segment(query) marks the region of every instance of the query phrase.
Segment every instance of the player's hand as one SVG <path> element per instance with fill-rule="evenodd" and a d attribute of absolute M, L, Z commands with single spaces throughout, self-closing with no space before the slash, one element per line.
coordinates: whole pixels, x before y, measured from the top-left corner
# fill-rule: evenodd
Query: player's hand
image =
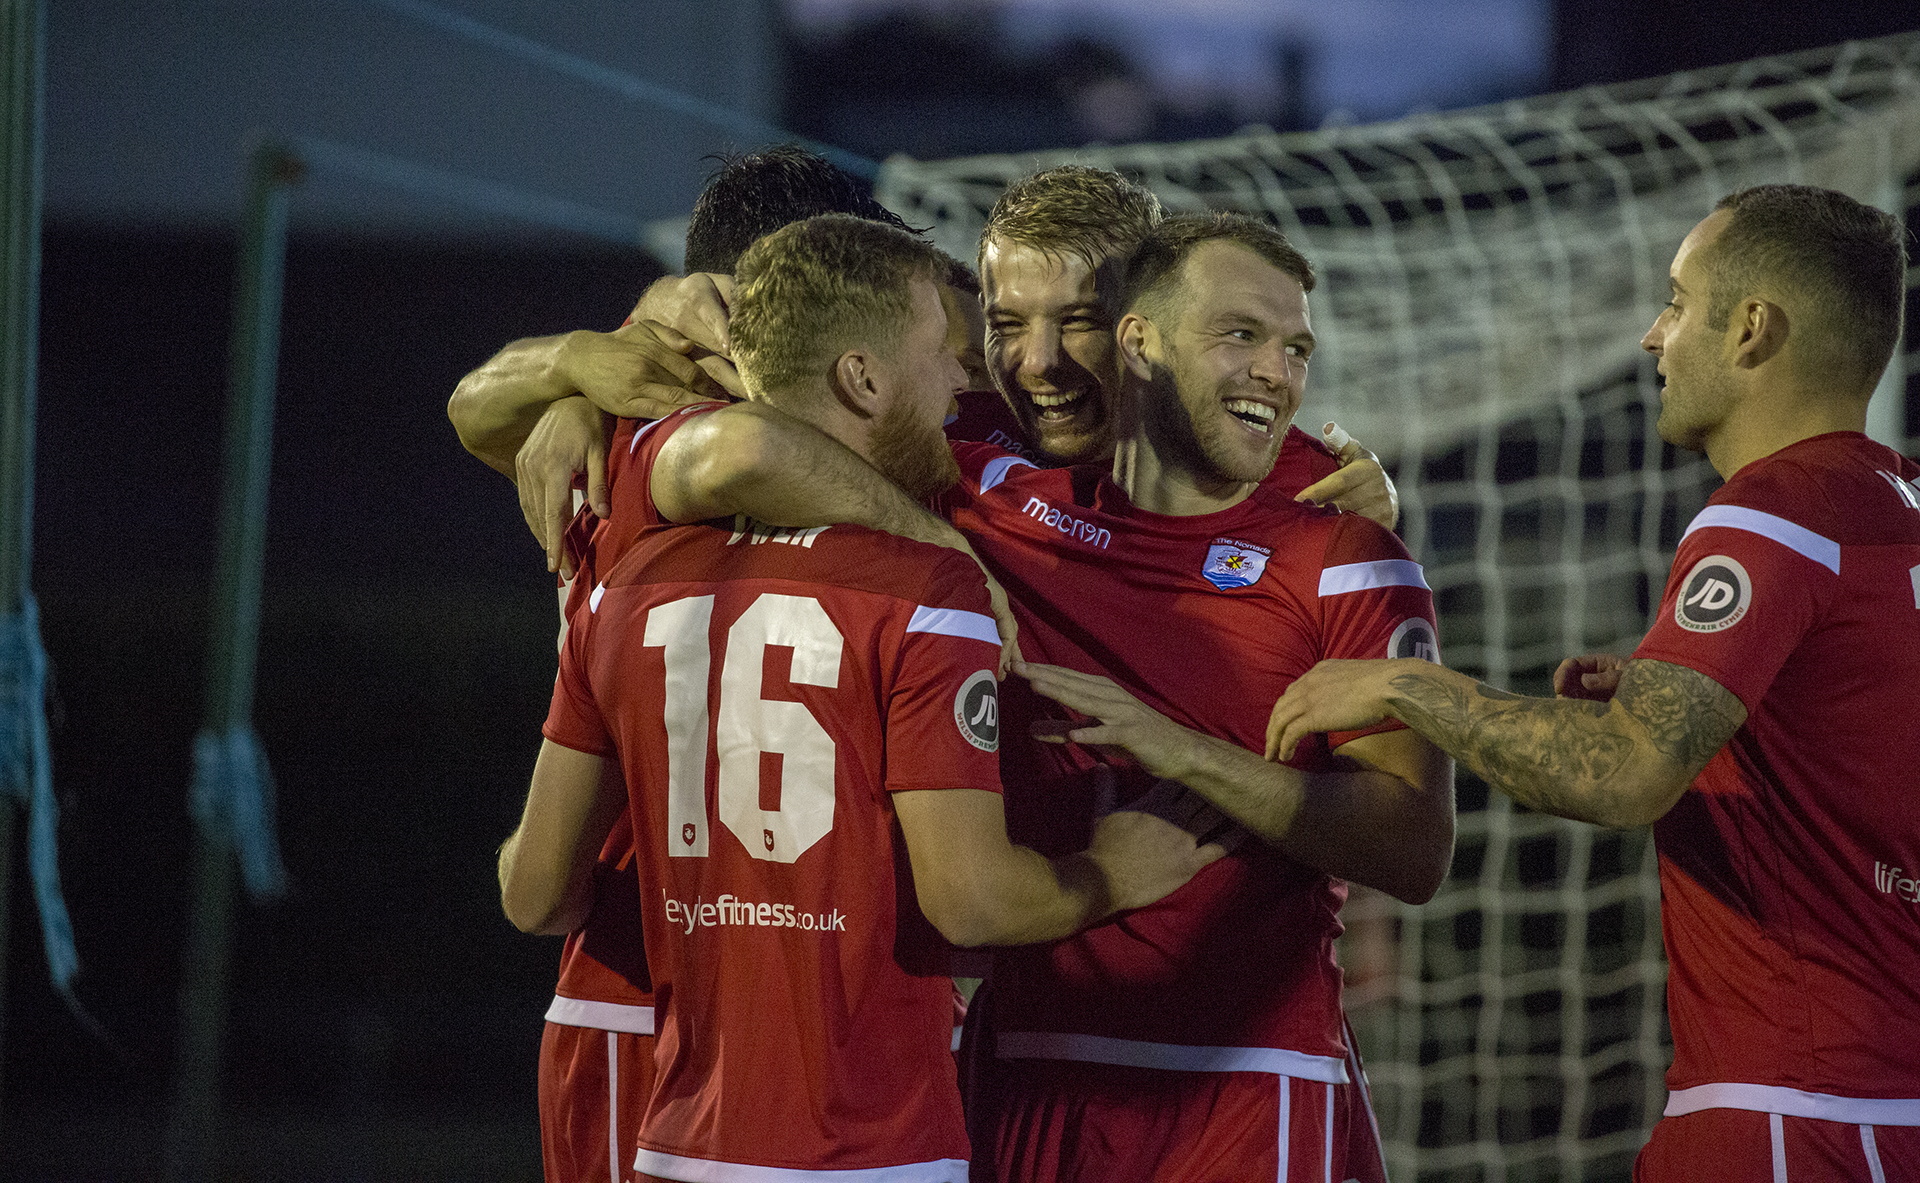
<path fill-rule="evenodd" d="M 1198 734 L 1159 713 L 1108 678 L 1056 666 L 1021 661 L 1015 664 L 1012 671 L 1027 679 L 1036 692 L 1094 721 L 1088 725 L 1059 720 L 1038 720 L 1031 725 L 1030 735 L 1045 742 L 1082 744 L 1111 753 L 1123 752 L 1155 776 L 1178 777 L 1189 764 Z"/>
<path fill-rule="evenodd" d="M 566 335 L 556 360 L 571 386 L 607 413 L 624 418 L 655 419 L 694 402 L 726 400 L 740 383 L 729 362 L 715 367 L 720 377 L 703 365 L 696 342 L 663 326 L 638 321 L 606 334 L 583 329 Z"/>
<path fill-rule="evenodd" d="M 610 506 L 606 476 L 608 440 L 606 416 L 584 396 L 572 396 L 550 404 L 515 457 L 515 479 L 521 507 L 529 528 L 546 553 L 548 570 L 573 578 L 573 562 L 564 545 L 565 532 L 574 515 L 573 484 L 576 474 L 587 475 L 587 504 L 602 518 L 609 516 Z"/>
<path fill-rule="evenodd" d="M 1299 740 L 1310 734 L 1362 729 L 1388 716 L 1387 704 L 1393 673 L 1399 662 L 1384 660 L 1323 660 L 1290 684 L 1272 709 L 1266 731 L 1265 758 L 1276 761 L 1292 760 Z"/>
<path fill-rule="evenodd" d="M 1175 823 L 1149 813 L 1125 810 L 1102 817 L 1095 825 L 1087 855 L 1101 868 L 1108 883 L 1115 911 L 1144 907 L 1165 897 L 1226 852 L 1219 843 L 1199 844 L 1193 834 Z"/>
<path fill-rule="evenodd" d="M 725 357 L 731 357 L 729 329 L 730 309 L 735 294 L 731 276 L 715 273 L 695 273 L 687 276 L 665 276 L 651 285 L 637 303 L 630 316 L 633 322 L 651 321 L 671 329 L 706 351 Z"/>
<path fill-rule="evenodd" d="M 1331 505 L 1338 509 L 1364 516 L 1390 530 L 1397 525 L 1400 510 L 1397 489 L 1376 456 L 1332 422 L 1323 425 L 1323 437 L 1342 462 L 1342 468 L 1296 494 L 1295 501 L 1319 506 Z"/>
<path fill-rule="evenodd" d="M 1610 701 L 1618 686 L 1628 659 L 1615 654 L 1599 653 L 1567 658 L 1555 670 L 1552 681 L 1554 693 L 1559 697 L 1603 702 Z"/>

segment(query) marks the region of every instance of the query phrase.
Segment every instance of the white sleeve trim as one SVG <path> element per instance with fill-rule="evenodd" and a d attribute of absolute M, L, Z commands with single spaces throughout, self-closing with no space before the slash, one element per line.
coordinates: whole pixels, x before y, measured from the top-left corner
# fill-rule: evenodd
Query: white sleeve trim
<path fill-rule="evenodd" d="M 1323 568 L 1317 594 L 1322 597 L 1394 586 L 1407 586 L 1430 590 L 1420 564 L 1411 560 L 1391 559 L 1341 565 Z"/>
<path fill-rule="evenodd" d="M 928 633 L 974 639 L 999 647 L 1001 641 L 993 618 L 985 614 L 958 609 L 917 606 L 906 628 L 907 633 Z"/>
<path fill-rule="evenodd" d="M 655 1035 L 654 1007 L 577 999 L 557 994 L 545 1015 L 546 1021 L 561 1025 L 645 1035 Z"/>
<path fill-rule="evenodd" d="M 699 1183 L 968 1183 L 968 1162 L 949 1159 L 864 1169 L 810 1169 L 771 1167 L 681 1156 L 640 1147 L 631 1166 L 642 1173 Z"/>
<path fill-rule="evenodd" d="M 1715 1082 L 1670 1092 L 1663 1115 L 1673 1117 L 1716 1108 L 1745 1110 L 1854 1124 L 1896 1126 L 1920 1126 L 1920 1098 L 1855 1098 L 1778 1086 L 1732 1082 Z"/>
<path fill-rule="evenodd" d="M 1345 1060 L 1276 1048 L 1173 1045 L 1100 1036 L 1050 1032 L 999 1032 L 995 1039 L 997 1057 L 1004 1059 L 1050 1059 L 1191 1072 L 1260 1072 L 1333 1084 L 1349 1084 Z"/>
<path fill-rule="evenodd" d="M 1685 531 L 1683 538 L 1697 530 L 1710 527 L 1739 529 L 1767 537 L 1828 568 L 1836 574 L 1840 571 L 1841 549 L 1838 543 L 1784 518 L 1746 507 L 1731 505 L 1710 505 L 1697 514 Z"/>

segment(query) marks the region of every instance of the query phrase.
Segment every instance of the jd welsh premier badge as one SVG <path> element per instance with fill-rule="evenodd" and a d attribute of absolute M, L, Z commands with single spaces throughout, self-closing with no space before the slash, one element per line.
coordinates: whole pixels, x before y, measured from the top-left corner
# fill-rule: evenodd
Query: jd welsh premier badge
<path fill-rule="evenodd" d="M 1203 577 L 1222 591 L 1251 585 L 1261 577 L 1271 552 L 1269 548 L 1228 538 L 1214 539 L 1210 546 L 1202 570 Z"/>

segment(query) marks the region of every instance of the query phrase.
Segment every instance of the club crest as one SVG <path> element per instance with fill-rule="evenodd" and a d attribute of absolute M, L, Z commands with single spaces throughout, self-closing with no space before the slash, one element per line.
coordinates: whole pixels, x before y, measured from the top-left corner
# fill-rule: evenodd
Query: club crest
<path fill-rule="evenodd" d="M 1260 578 L 1271 553 L 1270 549 L 1241 541 L 1223 538 L 1214 540 L 1209 549 L 1202 570 L 1202 576 L 1219 589 L 1228 590 L 1252 585 Z"/>

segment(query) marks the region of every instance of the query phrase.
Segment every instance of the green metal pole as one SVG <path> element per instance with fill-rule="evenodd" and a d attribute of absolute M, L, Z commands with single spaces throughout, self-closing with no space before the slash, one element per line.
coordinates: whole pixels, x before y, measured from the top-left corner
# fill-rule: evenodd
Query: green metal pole
<path fill-rule="evenodd" d="M 0 343 L 0 602 L 0 612 L 20 613 L 27 597 L 31 564 L 42 165 L 42 125 L 44 0 L 0 0 L 4 5 L 5 52 L 0 55 L 6 107 L 3 211 L 5 230 L 0 249 L 4 271 L 4 339 Z M 13 797 L 0 792 L 0 1004 L 4 1004 L 16 807 Z"/>
<path fill-rule="evenodd" d="M 206 701 L 206 728 L 222 736 L 251 718 L 258 636 L 281 299 L 290 188 L 301 172 L 299 162 L 281 146 L 271 144 L 255 151 L 240 259 L 230 357 L 225 476 L 220 547 L 213 598 Z M 166 1180 L 187 1183 L 213 1176 L 220 1143 L 220 1087 L 234 895 L 235 849 L 233 831 L 224 815 L 197 810 L 192 860 L 193 907 L 184 959 L 179 1011 L 179 1050 L 164 1166 Z"/>

